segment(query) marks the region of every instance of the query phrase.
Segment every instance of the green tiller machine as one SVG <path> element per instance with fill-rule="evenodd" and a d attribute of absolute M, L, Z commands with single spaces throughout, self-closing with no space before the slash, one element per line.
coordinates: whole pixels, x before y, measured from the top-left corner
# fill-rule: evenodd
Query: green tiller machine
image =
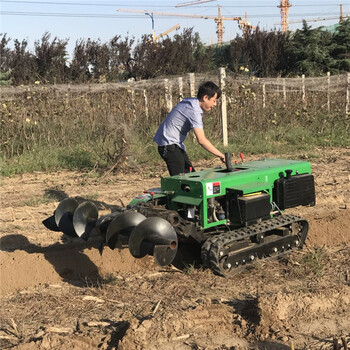
<path fill-rule="evenodd" d="M 134 199 L 125 207 L 118 207 L 110 214 L 99 217 L 96 205 L 92 202 L 71 198 L 64 199 L 57 208 L 53 216 L 43 222 L 46 226 L 72 236 L 78 236 L 87 241 L 94 231 L 101 236 L 105 245 L 112 249 L 128 243 L 130 253 L 137 258 L 141 258 L 148 254 L 153 255 L 156 262 L 162 266 L 171 264 L 177 255 L 179 244 L 192 244 L 194 249 L 200 248 L 202 264 L 222 276 L 232 273 L 236 268 L 267 257 L 280 255 L 286 252 L 302 248 L 308 233 L 308 221 L 298 216 L 285 214 L 286 209 L 301 206 L 315 206 L 315 188 L 310 163 L 303 161 L 280 159 L 265 159 L 248 162 L 236 162 L 232 167 L 230 155 L 226 153 L 226 166 L 162 178 L 160 188 L 151 189 Z"/>

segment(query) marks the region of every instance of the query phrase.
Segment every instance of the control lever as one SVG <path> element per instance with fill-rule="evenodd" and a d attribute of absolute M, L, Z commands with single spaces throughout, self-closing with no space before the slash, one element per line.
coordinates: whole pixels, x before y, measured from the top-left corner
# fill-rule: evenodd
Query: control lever
<path fill-rule="evenodd" d="M 233 170 L 232 171 L 231 158 L 231 154 L 227 152 L 226 154 L 225 152 L 225 162 L 227 170 L 227 172 L 232 172 Z"/>

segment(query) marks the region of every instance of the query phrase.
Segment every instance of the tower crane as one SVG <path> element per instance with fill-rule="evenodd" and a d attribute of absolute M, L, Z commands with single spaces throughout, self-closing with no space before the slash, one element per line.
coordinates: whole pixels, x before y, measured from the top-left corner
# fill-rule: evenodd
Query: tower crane
<path fill-rule="evenodd" d="M 256 27 L 252 26 L 247 20 L 240 17 L 226 17 L 222 16 L 221 11 L 220 5 L 218 5 L 218 16 L 208 15 L 188 14 L 178 13 L 174 13 L 162 12 L 152 11 L 152 15 L 166 16 L 183 17 L 190 18 L 213 19 L 217 25 L 217 35 L 218 43 L 223 43 L 223 35 L 224 31 L 223 22 L 225 20 L 237 21 L 240 29 L 242 29 L 245 34 L 251 29 L 256 29 Z M 147 10 L 125 9 L 118 9 L 117 12 L 141 13 L 145 14 L 151 12 Z"/>
<path fill-rule="evenodd" d="M 176 30 L 180 28 L 180 25 L 178 24 L 172 27 L 160 34 L 154 37 L 154 42 L 158 41 L 157 40 L 171 32 L 171 31 Z"/>
<path fill-rule="evenodd" d="M 282 32 L 284 32 L 288 31 L 288 16 L 289 8 L 291 7 L 291 3 L 290 5 L 289 0 L 281 0 L 280 3 L 279 7 L 281 11 L 281 28 Z"/>
<path fill-rule="evenodd" d="M 343 22 L 345 18 L 349 18 L 349 16 L 343 14 L 343 8 L 341 3 L 340 5 L 340 15 L 336 17 L 335 16 L 331 17 L 317 18 L 311 19 L 307 19 L 306 22 L 310 22 L 323 21 L 330 20 L 339 19 L 339 23 L 341 23 Z M 304 21 L 300 20 L 295 20 L 297 21 L 291 21 L 288 23 L 301 23 Z"/>

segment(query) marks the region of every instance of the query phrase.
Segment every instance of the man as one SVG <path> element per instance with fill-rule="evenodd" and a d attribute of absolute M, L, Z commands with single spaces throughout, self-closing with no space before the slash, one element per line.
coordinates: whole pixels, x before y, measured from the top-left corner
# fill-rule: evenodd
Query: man
<path fill-rule="evenodd" d="M 190 130 L 193 130 L 199 144 L 209 152 L 217 156 L 224 162 L 225 158 L 224 154 L 217 149 L 206 137 L 204 132 L 202 123 L 203 113 L 210 110 L 217 105 L 217 101 L 221 95 L 221 91 L 215 83 L 209 81 L 202 84 L 198 89 L 197 98 L 187 98 L 178 103 L 167 116 L 158 129 L 153 140 L 158 144 L 158 152 L 166 163 L 170 176 L 182 173 L 190 172 L 190 168 L 194 169 L 186 153 L 184 142 Z"/>

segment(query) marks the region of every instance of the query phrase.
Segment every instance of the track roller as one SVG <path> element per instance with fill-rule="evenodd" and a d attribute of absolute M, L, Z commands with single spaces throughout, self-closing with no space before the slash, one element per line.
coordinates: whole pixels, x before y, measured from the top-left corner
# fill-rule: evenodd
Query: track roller
<path fill-rule="evenodd" d="M 177 253 L 178 245 L 178 241 L 176 233 L 172 225 L 166 219 L 155 217 L 150 217 L 138 224 L 131 233 L 129 240 L 129 250 L 132 255 L 137 258 L 141 258 L 148 254 L 153 255 L 157 265 L 164 266 L 171 264 Z"/>

